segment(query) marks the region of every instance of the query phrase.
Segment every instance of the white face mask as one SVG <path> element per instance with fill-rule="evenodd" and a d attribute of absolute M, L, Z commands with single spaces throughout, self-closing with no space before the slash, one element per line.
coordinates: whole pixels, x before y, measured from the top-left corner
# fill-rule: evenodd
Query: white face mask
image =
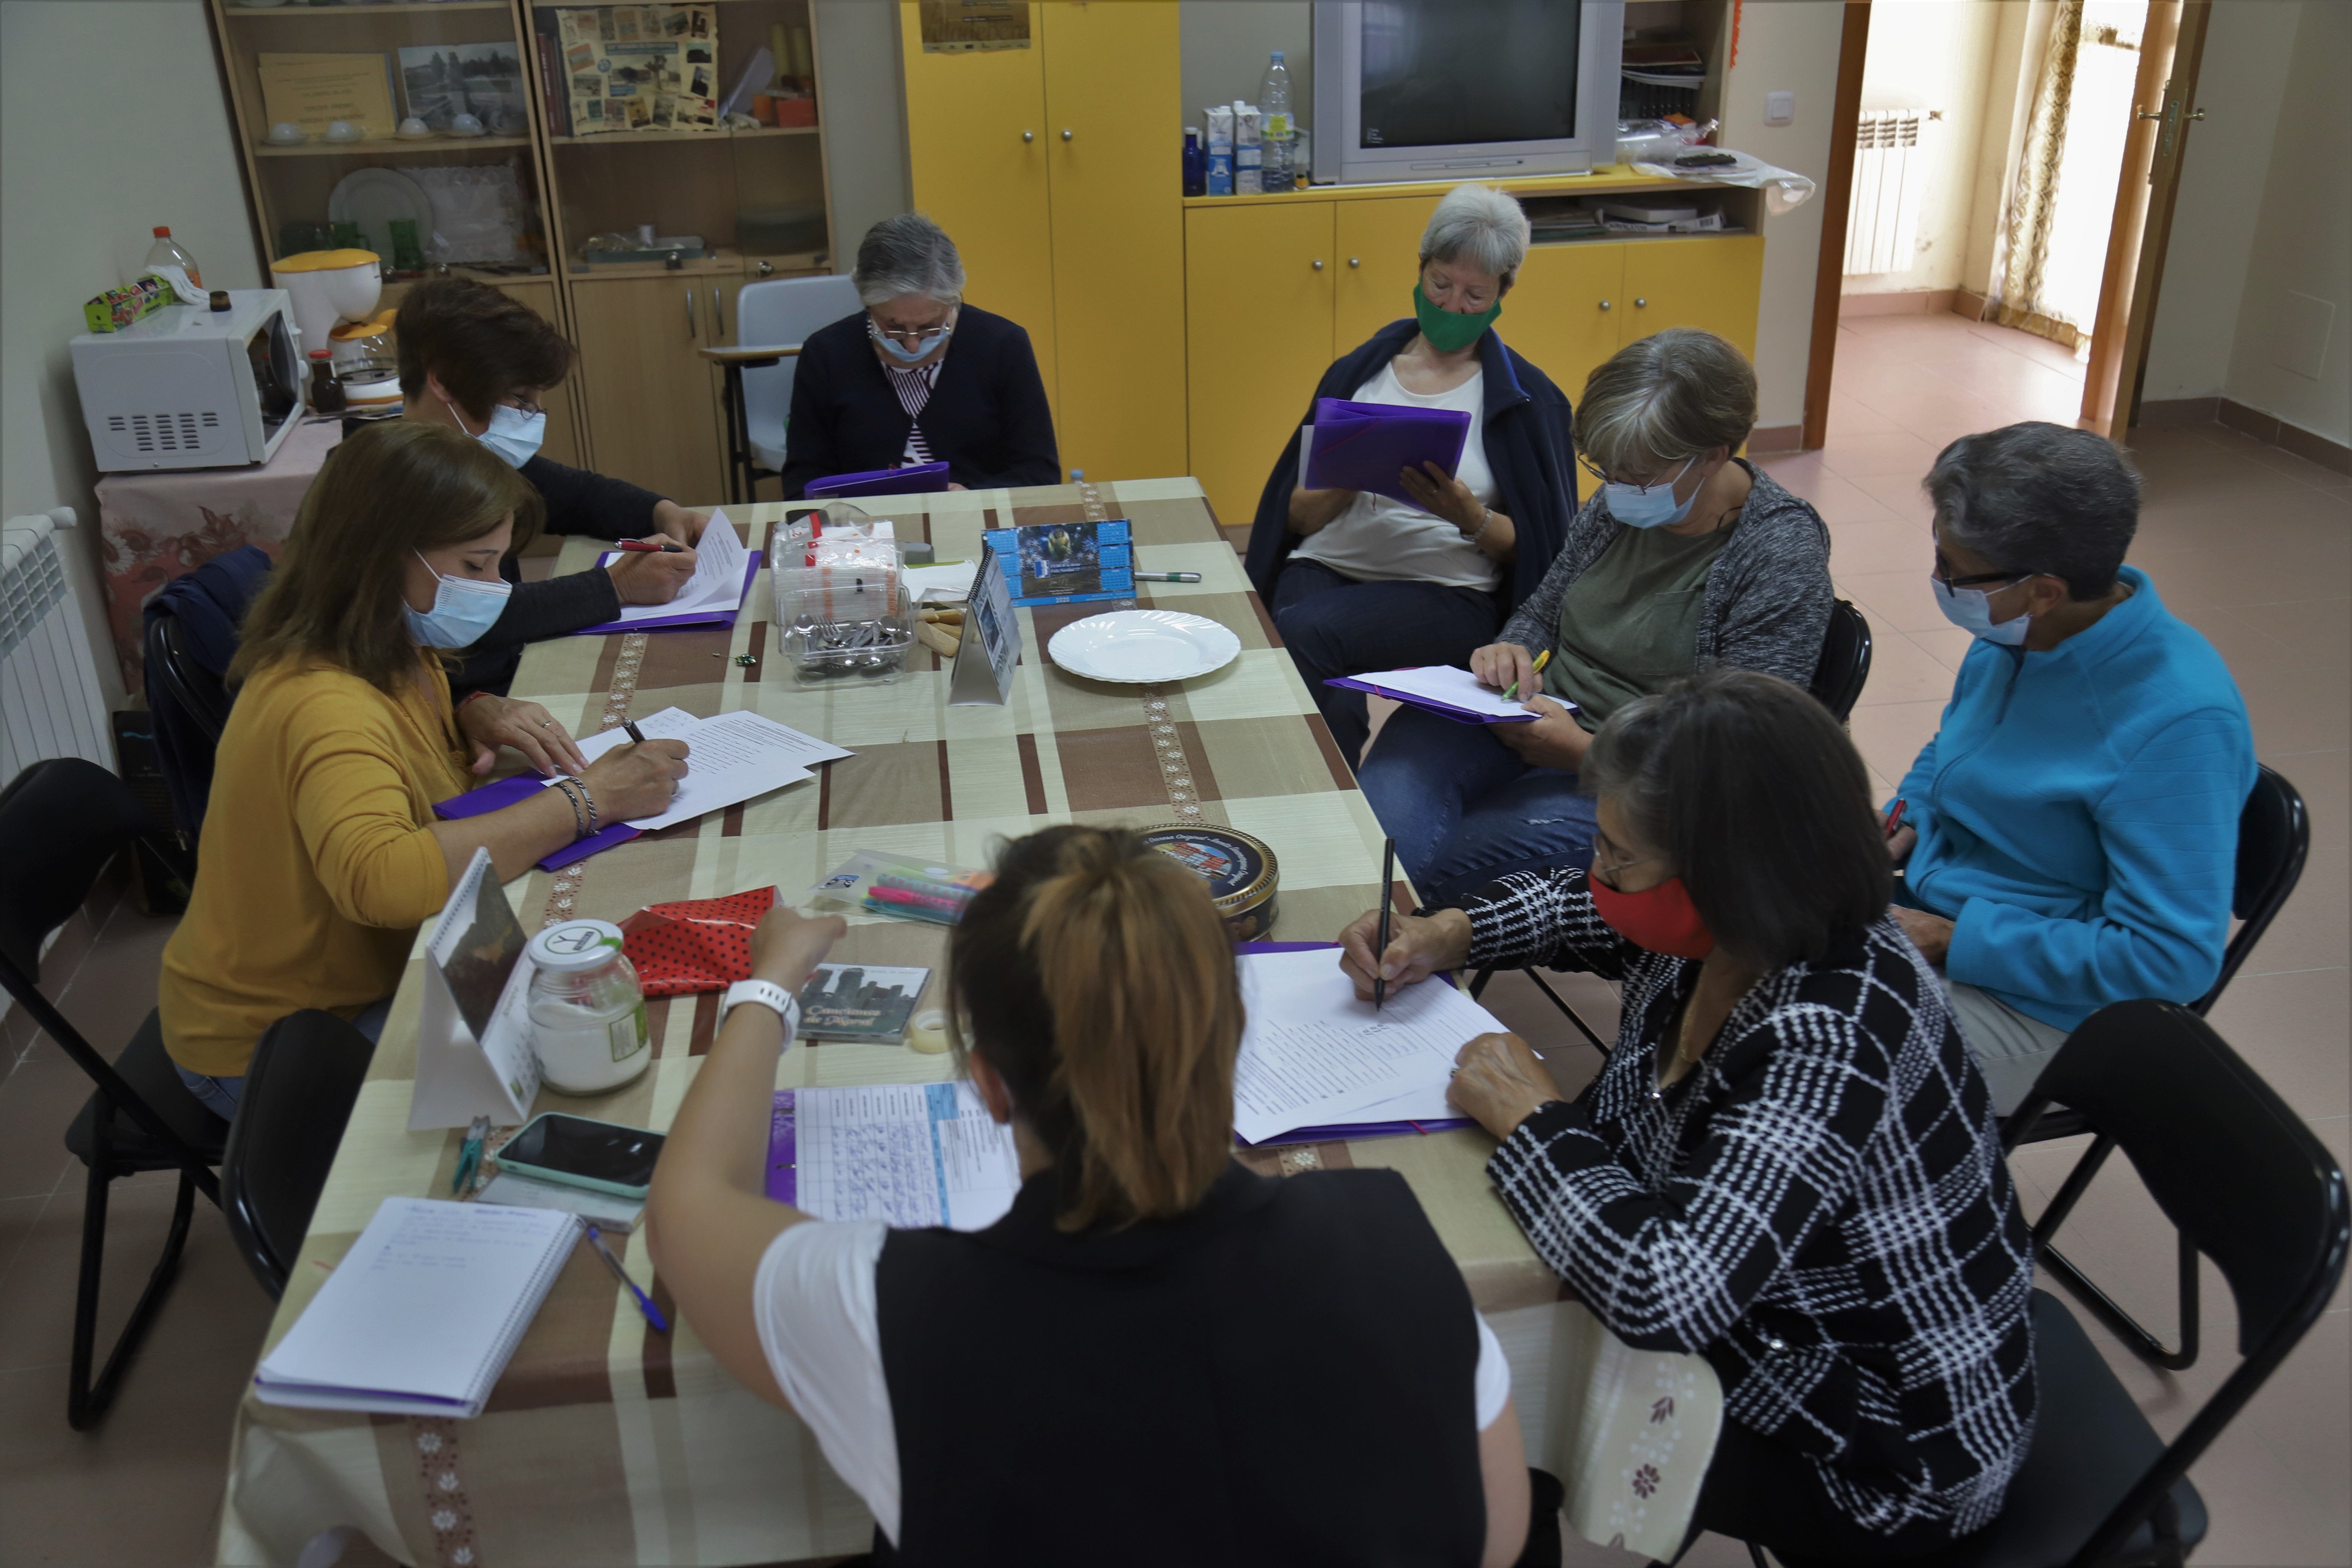
<path fill-rule="evenodd" d="M 1697 459 L 1694 456 L 1672 477 L 1645 487 L 1608 480 L 1602 487 L 1610 515 L 1622 524 L 1641 530 L 1679 524 L 1689 515 L 1697 495 L 1696 488 L 1691 498 L 1677 503 L 1673 491 Z"/>
<path fill-rule="evenodd" d="M 950 336 L 952 330 L 952 317 L 948 322 L 925 332 L 916 346 L 909 348 L 894 338 L 885 335 L 869 316 L 869 335 L 891 356 L 902 363 L 911 366 L 928 356 Z"/>
<path fill-rule="evenodd" d="M 1948 620 L 1979 638 L 2000 646 L 2011 647 L 2021 645 L 2029 631 L 2032 616 L 2022 613 L 2001 622 L 1993 622 L 1989 602 L 1993 591 L 1979 587 L 1955 587 L 1931 574 L 1931 582 L 1939 608 Z"/>
<path fill-rule="evenodd" d="M 522 409 L 502 405 L 495 406 L 487 427 L 477 438 L 516 468 L 520 468 L 537 454 L 544 439 L 546 416 L 543 411 Z"/>
<path fill-rule="evenodd" d="M 482 581 L 451 576 L 436 572 L 437 584 L 434 607 L 424 613 L 403 605 L 413 638 L 424 646 L 444 648 L 462 648 L 478 642 L 499 618 L 513 590 L 504 580 Z M 419 552 L 418 559 L 433 569 Z"/>

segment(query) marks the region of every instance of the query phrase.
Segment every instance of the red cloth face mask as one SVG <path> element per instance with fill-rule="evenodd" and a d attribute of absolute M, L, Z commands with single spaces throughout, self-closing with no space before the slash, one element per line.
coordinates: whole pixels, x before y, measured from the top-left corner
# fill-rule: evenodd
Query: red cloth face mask
<path fill-rule="evenodd" d="M 1590 877 L 1588 884 L 1597 914 L 1624 938 L 1647 951 L 1690 960 L 1703 960 L 1715 949 L 1715 939 L 1696 909 L 1682 880 L 1677 877 L 1637 892 L 1621 892 Z"/>

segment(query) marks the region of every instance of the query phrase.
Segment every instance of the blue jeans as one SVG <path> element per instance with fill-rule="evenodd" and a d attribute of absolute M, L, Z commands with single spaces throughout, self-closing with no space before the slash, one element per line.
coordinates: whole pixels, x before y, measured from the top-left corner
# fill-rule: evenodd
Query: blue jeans
<path fill-rule="evenodd" d="M 1357 766 L 1370 732 L 1365 694 L 1326 685 L 1326 679 L 1425 665 L 1467 666 L 1470 652 L 1493 640 L 1502 618 L 1496 596 L 1483 591 L 1416 581 L 1359 582 L 1312 560 L 1292 557 L 1281 569 L 1270 609 L 1285 645 L 1349 765 Z"/>
<path fill-rule="evenodd" d="M 1406 706 L 1391 717 L 1360 771 L 1360 784 L 1377 817 L 1396 842 L 1400 859 L 1423 900 L 1433 904 L 1455 902 L 1502 872 L 1530 868 L 1590 867 L 1595 829 L 1594 800 L 1579 791 L 1576 773 L 1530 765 L 1496 738 L 1490 727 L 1461 723 Z"/>
<path fill-rule="evenodd" d="M 174 1067 L 182 1082 L 200 1102 L 226 1121 L 233 1120 L 241 1097 L 243 1077 L 217 1077 L 200 1074 L 175 1062 Z M 387 997 L 369 1005 L 352 1021 L 354 1027 L 373 1043 L 378 1040 L 387 1019 L 392 998 Z"/>

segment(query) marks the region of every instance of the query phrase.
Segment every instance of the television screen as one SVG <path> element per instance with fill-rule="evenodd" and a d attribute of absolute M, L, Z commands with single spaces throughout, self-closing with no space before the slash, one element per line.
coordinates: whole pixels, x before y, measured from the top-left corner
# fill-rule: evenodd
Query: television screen
<path fill-rule="evenodd" d="M 1376 0 L 1362 6 L 1360 140 L 1363 148 L 1443 146 L 1566 139 L 1575 135 L 1581 6 L 1555 0 Z"/>

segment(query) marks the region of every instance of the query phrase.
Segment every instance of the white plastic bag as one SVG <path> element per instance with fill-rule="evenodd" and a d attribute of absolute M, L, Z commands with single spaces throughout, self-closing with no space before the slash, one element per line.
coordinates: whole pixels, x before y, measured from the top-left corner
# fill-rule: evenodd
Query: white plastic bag
<path fill-rule="evenodd" d="M 1803 204 L 1816 193 L 1816 183 L 1808 176 L 1759 161 L 1750 154 L 1717 147 L 1706 151 L 1729 155 L 1735 163 L 1694 169 L 1675 167 L 1670 161 L 1663 163 L 1637 162 L 1631 165 L 1634 172 L 1646 175 L 1669 177 L 1693 184 L 1723 184 L 1762 189 L 1768 214 L 1779 216 Z"/>

